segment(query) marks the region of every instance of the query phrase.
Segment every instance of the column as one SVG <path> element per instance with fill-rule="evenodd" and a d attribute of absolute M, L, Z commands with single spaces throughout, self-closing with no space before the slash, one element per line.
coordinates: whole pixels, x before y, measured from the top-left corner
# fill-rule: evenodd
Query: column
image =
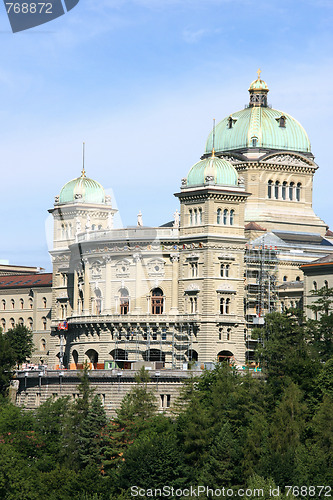
<path fill-rule="evenodd" d="M 111 263 L 112 259 L 111 256 L 107 256 L 105 260 L 106 271 L 105 274 L 105 292 L 104 309 L 104 313 L 107 314 L 111 314 Z"/>
<path fill-rule="evenodd" d="M 73 294 L 73 310 L 72 315 L 75 316 L 78 314 L 78 273 L 76 269 L 74 269 L 74 275 Z"/>
<path fill-rule="evenodd" d="M 139 254 L 135 254 L 134 253 L 133 258 L 136 264 L 136 271 L 135 276 L 136 274 L 135 289 L 135 304 L 134 313 L 138 315 L 141 311 L 140 302 L 140 298 L 142 294 L 141 291 L 141 255 Z"/>
<path fill-rule="evenodd" d="M 172 284 L 171 299 L 171 303 L 170 314 L 178 314 L 178 289 L 179 267 L 179 254 L 172 254 L 170 257 L 172 264 Z"/>
<path fill-rule="evenodd" d="M 83 259 L 84 263 L 84 306 L 83 315 L 89 315 L 90 313 L 89 309 L 90 307 L 90 289 L 89 276 L 88 259 Z"/>

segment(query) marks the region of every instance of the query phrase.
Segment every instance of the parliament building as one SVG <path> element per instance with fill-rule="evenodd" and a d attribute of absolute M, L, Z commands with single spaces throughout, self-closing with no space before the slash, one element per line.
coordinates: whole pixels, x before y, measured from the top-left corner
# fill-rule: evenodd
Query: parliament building
<path fill-rule="evenodd" d="M 249 87 L 249 104 L 243 109 L 230 114 L 217 124 L 209 134 L 201 159 L 189 169 L 185 165 L 180 188 L 175 187 L 180 206 L 171 222 L 155 227 L 144 227 L 140 213 L 136 226 L 115 230 L 113 221 L 116 211 L 100 183 L 87 177 L 84 168 L 80 177 L 65 183 L 50 211 L 54 219 L 53 270 L 47 344 L 47 362 L 50 367 L 77 369 L 87 362 L 95 369 L 116 367 L 131 368 L 134 363 L 145 361 L 162 368 L 181 368 L 190 362 L 202 364 L 228 359 L 240 366 L 252 361 L 255 342 L 251 337 L 252 327 L 263 324 L 266 313 L 291 307 L 303 307 L 303 273 L 300 267 L 323 257 L 333 251 L 333 234 L 312 209 L 313 177 L 317 169 L 307 133 L 296 119 L 285 112 L 274 109 L 268 103 L 268 86 L 259 76 Z"/>

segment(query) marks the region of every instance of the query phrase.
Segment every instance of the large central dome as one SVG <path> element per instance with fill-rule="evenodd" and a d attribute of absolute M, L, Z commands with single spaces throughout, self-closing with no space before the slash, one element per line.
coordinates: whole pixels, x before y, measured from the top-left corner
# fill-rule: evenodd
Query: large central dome
<path fill-rule="evenodd" d="M 251 85 L 249 89 L 250 95 L 250 102 L 249 106 L 228 116 L 218 123 L 215 129 L 215 138 L 213 130 L 209 136 L 206 145 L 206 154 L 211 153 L 214 146 L 216 153 L 230 151 L 258 148 L 292 151 L 304 153 L 311 153 L 311 147 L 309 139 L 306 132 L 299 122 L 288 114 L 268 107 L 267 102 L 267 98 L 268 88 L 266 83 L 258 77 Z"/>

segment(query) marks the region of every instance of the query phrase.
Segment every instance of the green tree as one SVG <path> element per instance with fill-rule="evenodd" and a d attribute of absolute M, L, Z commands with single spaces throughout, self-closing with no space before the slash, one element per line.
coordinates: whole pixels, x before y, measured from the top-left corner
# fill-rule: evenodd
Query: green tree
<path fill-rule="evenodd" d="M 307 323 L 307 327 L 310 340 L 314 348 L 318 354 L 320 360 L 324 362 L 333 357 L 333 312 L 332 308 L 333 304 L 333 288 L 328 288 L 324 287 L 316 291 L 310 291 L 316 298 L 316 302 L 307 307 L 314 312 L 317 320 L 309 319 Z"/>
<path fill-rule="evenodd" d="M 7 395 L 9 386 L 13 375 L 13 371 L 16 363 L 16 355 L 8 338 L 2 334 L 0 330 L 0 396 L 4 396 Z"/>
<path fill-rule="evenodd" d="M 17 364 L 21 364 L 31 357 L 34 348 L 33 335 L 31 330 L 23 325 L 16 325 L 14 328 L 10 329 L 4 334 L 6 338 L 9 342 L 13 351 L 14 351 Z"/>
<path fill-rule="evenodd" d="M 221 429 L 216 438 L 210 447 L 208 453 L 207 458 L 201 472 L 199 480 L 199 484 L 204 484 L 214 488 L 218 488 L 222 485 L 226 487 L 236 486 L 238 477 L 237 468 L 239 461 L 240 446 L 235 437 L 231 427 L 230 423 L 227 421 L 222 424 Z"/>
<path fill-rule="evenodd" d="M 313 380 L 319 370 L 319 364 L 307 340 L 303 319 L 301 315 L 295 314 L 295 310 L 282 313 L 275 312 L 267 315 L 265 319 L 265 324 L 262 328 L 254 329 L 253 333 L 253 337 L 259 340 L 256 350 L 256 355 L 262 366 L 268 382 L 273 390 L 272 395 L 274 397 L 282 392 L 284 387 L 291 382 L 298 384 L 306 393 L 310 393 L 313 386 Z"/>

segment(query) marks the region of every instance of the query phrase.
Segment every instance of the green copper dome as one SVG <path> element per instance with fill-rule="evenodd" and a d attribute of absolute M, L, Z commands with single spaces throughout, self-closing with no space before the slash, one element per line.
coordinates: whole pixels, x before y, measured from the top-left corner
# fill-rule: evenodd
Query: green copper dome
<path fill-rule="evenodd" d="M 297 120 L 288 114 L 277 110 L 266 107 L 257 107 L 253 106 L 234 113 L 217 124 L 215 131 L 215 148 L 216 152 L 220 152 L 255 147 L 300 152 L 306 153 L 311 151 L 311 147 L 309 139 L 304 129 Z M 213 132 L 211 132 L 206 143 L 206 153 L 211 153 L 213 145 Z"/>
<path fill-rule="evenodd" d="M 187 177 L 187 186 L 195 186 L 210 183 L 218 185 L 227 185 L 238 186 L 238 175 L 234 167 L 227 161 L 214 156 L 201 160 L 192 167 Z"/>
<path fill-rule="evenodd" d="M 100 204 L 105 203 L 105 195 L 104 188 L 96 181 L 85 176 L 84 170 L 81 176 L 66 183 L 61 190 L 59 197 L 59 203 L 83 202 L 86 203 Z"/>
<path fill-rule="evenodd" d="M 242 110 L 236 112 L 223 119 L 216 127 L 215 132 L 215 141 L 213 145 L 214 130 L 211 132 L 206 143 L 206 153 L 210 153 L 214 145 L 216 153 L 241 149 L 258 148 L 263 148 L 307 153 L 311 152 L 311 147 L 309 139 L 306 132 L 299 122 L 288 114 L 268 107 L 267 102 L 267 95 L 269 90 L 266 82 L 260 79 L 260 70 L 258 70 L 258 79 L 252 82 L 249 89 L 250 97 L 249 106 Z"/>

